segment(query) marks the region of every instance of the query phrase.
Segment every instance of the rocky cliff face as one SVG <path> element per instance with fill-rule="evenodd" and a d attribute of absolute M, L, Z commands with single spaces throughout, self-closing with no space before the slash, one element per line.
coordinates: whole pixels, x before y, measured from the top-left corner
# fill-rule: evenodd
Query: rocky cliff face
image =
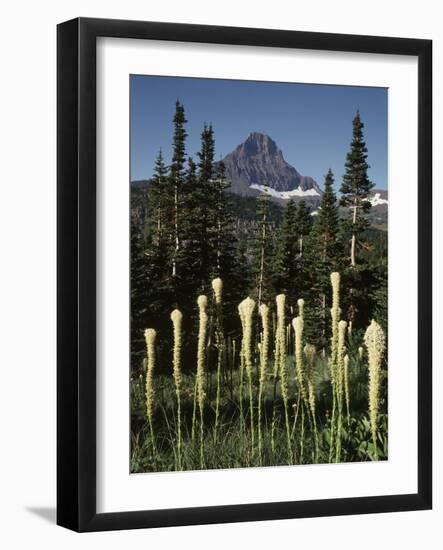
<path fill-rule="evenodd" d="M 320 197 L 321 191 L 314 179 L 308 176 L 302 176 L 295 168 L 285 161 L 282 152 L 274 141 L 269 136 L 256 132 L 252 132 L 245 141 L 223 159 L 226 167 L 226 174 L 232 185 L 230 191 L 243 196 L 253 196 L 263 191 L 268 192 L 272 197 L 283 200 L 305 197 L 310 198 Z"/>

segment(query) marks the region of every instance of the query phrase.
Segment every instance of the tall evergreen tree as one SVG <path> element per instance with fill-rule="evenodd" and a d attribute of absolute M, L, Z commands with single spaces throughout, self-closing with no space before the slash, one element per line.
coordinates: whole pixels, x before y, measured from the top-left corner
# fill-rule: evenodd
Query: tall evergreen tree
<path fill-rule="evenodd" d="M 183 223 L 185 235 L 185 243 L 182 256 L 183 260 L 183 269 L 187 275 L 187 294 L 206 293 L 210 290 L 211 276 L 215 261 L 214 254 L 216 232 L 215 227 L 215 211 L 214 198 L 215 194 L 213 178 L 213 166 L 215 145 L 212 127 L 205 125 L 201 134 L 201 147 L 198 153 L 199 162 L 197 166 L 191 158 L 188 162 L 188 172 L 185 187 L 186 191 L 184 204 Z"/>
<path fill-rule="evenodd" d="M 343 247 L 340 234 L 339 214 L 337 198 L 334 189 L 334 177 L 330 168 L 325 176 L 324 187 L 314 227 L 309 240 L 309 267 L 311 289 L 310 300 L 312 307 L 312 329 L 310 339 L 320 349 L 325 349 L 329 338 L 330 319 L 328 308 L 331 301 L 331 295 L 330 274 L 335 271 L 342 271 L 343 265 Z"/>
<path fill-rule="evenodd" d="M 319 255 L 322 262 L 326 264 L 327 268 L 332 271 L 337 270 L 343 251 L 339 236 L 340 227 L 339 224 L 339 216 L 337 198 L 334 189 L 334 177 L 330 168 L 325 177 L 324 188 L 318 213 L 316 228 L 316 236 L 317 242 L 316 251 Z"/>
<path fill-rule="evenodd" d="M 144 329 L 148 326 L 160 331 L 167 327 L 169 322 L 169 312 L 177 304 L 176 287 L 176 282 L 172 274 L 173 256 L 175 252 L 172 241 L 173 229 L 173 219 L 172 215 L 174 203 L 174 188 L 171 183 L 161 150 L 160 150 L 155 163 L 153 176 L 151 180 L 148 195 L 148 205 L 149 219 L 143 252 L 144 276 L 146 288 L 144 297 L 146 312 Z"/>
<path fill-rule="evenodd" d="M 182 234 L 181 219 L 182 199 L 183 187 L 185 175 L 185 165 L 186 161 L 185 150 L 185 142 L 187 135 L 185 128 L 187 122 L 183 105 L 177 100 L 173 121 L 174 125 L 173 148 L 172 160 L 170 168 L 170 182 L 169 197 L 172 204 L 170 225 L 171 229 L 170 235 L 173 249 L 172 256 L 172 275 L 175 279 L 177 275 L 177 264 L 180 251 Z"/>
<path fill-rule="evenodd" d="M 206 185 L 212 180 L 214 169 L 215 142 L 213 129 L 211 124 L 204 124 L 203 130 L 201 134 L 201 148 L 198 154 L 199 160 L 198 166 L 199 168 L 199 176 L 202 183 Z"/>
<path fill-rule="evenodd" d="M 261 193 L 257 199 L 256 218 L 256 228 L 253 240 L 252 250 L 253 262 L 252 270 L 254 275 L 258 304 L 273 299 L 273 259 L 274 245 L 272 232 L 273 230 L 272 223 L 270 219 L 269 195 L 266 193 Z"/>
<path fill-rule="evenodd" d="M 229 237 L 234 236 L 229 234 L 229 229 L 232 229 L 232 216 L 230 211 L 228 199 L 226 191 L 230 186 L 230 182 L 226 179 L 225 172 L 225 165 L 221 160 L 218 165 L 217 173 L 214 179 L 214 193 L 215 235 L 215 275 L 221 277 L 222 267 L 222 263 L 226 266 L 226 258 L 223 256 L 231 256 L 231 250 L 234 240 Z"/>
<path fill-rule="evenodd" d="M 205 124 L 201 134 L 201 147 L 198 155 L 199 159 L 198 168 L 198 187 L 200 198 L 200 204 L 198 208 L 200 219 L 194 221 L 200 228 L 200 268 L 198 274 L 200 281 L 200 287 L 203 292 L 210 288 L 211 273 L 214 268 L 215 259 L 216 233 L 216 219 L 217 215 L 215 203 L 215 191 L 213 178 L 214 174 L 214 165 L 215 143 L 212 125 Z"/>
<path fill-rule="evenodd" d="M 214 243 L 214 261 L 212 277 L 219 277 L 224 281 L 225 330 L 230 333 L 238 324 L 238 304 L 242 300 L 247 289 L 247 277 L 245 273 L 245 258 L 239 244 L 232 211 L 231 197 L 228 191 L 232 183 L 226 178 L 224 162 L 219 161 L 213 183 L 214 191 L 215 236 Z"/>
<path fill-rule="evenodd" d="M 301 226 L 299 226 L 298 211 L 294 201 L 290 200 L 287 204 L 284 213 L 281 229 L 278 235 L 278 241 L 274 264 L 274 285 L 277 293 L 284 293 L 288 296 L 288 304 L 293 305 L 298 297 L 299 289 L 297 284 L 299 279 L 298 274 L 299 267 Z"/>
<path fill-rule="evenodd" d="M 161 148 L 155 161 L 154 174 L 151 180 L 148 198 L 151 224 L 150 231 L 153 235 L 153 241 L 159 248 L 162 242 L 166 237 L 167 217 L 170 205 L 167 200 L 168 171 L 166 167 Z"/>
<path fill-rule="evenodd" d="M 204 242 L 206 229 L 202 210 L 204 207 L 204 193 L 200 186 L 200 182 L 197 172 L 197 166 L 190 156 L 188 159 L 188 168 L 185 183 L 186 191 L 183 212 L 183 232 L 185 236 L 183 245 L 180 256 L 180 264 L 182 269 L 181 286 L 184 295 L 192 302 L 196 294 L 202 292 L 201 284 L 202 274 L 202 243 Z"/>
<path fill-rule="evenodd" d="M 369 167 L 367 160 L 367 148 L 364 140 L 363 131 L 364 125 L 361 120 L 359 110 L 357 113 L 353 120 L 353 136 L 350 150 L 347 156 L 345 167 L 346 169 L 340 190 L 341 194 L 341 205 L 350 208 L 351 216 L 345 223 L 345 229 L 351 236 L 350 261 L 353 269 L 356 265 L 356 248 L 358 243 L 357 238 L 368 226 L 366 215 L 372 204 L 367 200 L 371 190 L 374 186 L 368 177 L 367 171 Z"/>

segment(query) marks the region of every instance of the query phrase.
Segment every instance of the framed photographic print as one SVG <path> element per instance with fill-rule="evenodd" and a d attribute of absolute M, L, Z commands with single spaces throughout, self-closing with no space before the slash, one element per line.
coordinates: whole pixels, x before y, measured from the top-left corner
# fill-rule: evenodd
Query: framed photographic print
<path fill-rule="evenodd" d="M 432 42 L 424 40 L 80 18 L 58 26 L 58 524 L 79 531 L 89 531 L 429 509 L 432 504 L 431 262 L 432 134 Z"/>

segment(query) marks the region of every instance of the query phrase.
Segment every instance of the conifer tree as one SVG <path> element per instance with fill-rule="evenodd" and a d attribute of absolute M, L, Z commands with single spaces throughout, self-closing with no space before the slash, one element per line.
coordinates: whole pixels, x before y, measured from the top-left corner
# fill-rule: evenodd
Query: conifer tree
<path fill-rule="evenodd" d="M 197 275 L 199 277 L 201 292 L 205 292 L 210 288 L 211 272 L 213 270 L 215 261 L 216 219 L 215 192 L 213 179 L 214 173 L 214 165 L 215 143 L 212 125 L 205 124 L 201 134 L 201 146 L 198 156 L 199 160 L 198 167 L 198 184 L 199 204 L 198 209 L 200 220 L 194 220 L 200 229 L 200 268 Z"/>
<path fill-rule="evenodd" d="M 298 211 L 293 199 L 287 203 L 284 213 L 281 229 L 278 236 L 278 243 L 275 257 L 274 268 L 274 283 L 277 293 L 283 293 L 287 295 L 289 304 L 293 305 L 299 296 L 297 296 L 298 288 L 297 289 L 300 251 L 300 240 L 302 233 L 302 229 L 299 225 Z"/>
<path fill-rule="evenodd" d="M 325 177 L 324 187 L 317 218 L 316 230 L 317 246 L 317 253 L 319 253 L 321 261 L 327 264 L 327 268 L 331 271 L 336 271 L 338 268 L 338 262 L 343 251 L 339 237 L 339 216 L 337 198 L 334 189 L 334 177 L 330 168 Z"/>
<path fill-rule="evenodd" d="M 266 193 L 261 193 L 257 199 L 256 218 L 256 228 L 252 250 L 254 261 L 253 269 L 258 305 L 272 299 L 273 289 L 273 250 L 272 223 L 270 219 L 269 195 Z"/>
<path fill-rule="evenodd" d="M 330 168 L 325 176 L 324 187 L 314 227 L 309 240 L 309 267 L 311 289 L 310 300 L 313 306 L 312 317 L 312 336 L 310 341 L 316 344 L 319 349 L 325 350 L 329 337 L 329 325 L 330 318 L 327 308 L 331 301 L 330 273 L 337 271 L 342 271 L 343 263 L 343 247 L 340 234 L 340 227 L 337 197 L 334 191 L 334 177 Z M 306 332 L 310 332 L 308 327 Z"/>
<path fill-rule="evenodd" d="M 341 205 L 350 209 L 350 216 L 345 222 L 344 228 L 351 236 L 350 258 L 351 266 L 354 269 L 356 265 L 356 249 L 358 242 L 358 236 L 369 226 L 365 215 L 371 207 L 370 203 L 367 199 L 374 184 L 369 180 L 367 172 L 369 166 L 367 162 L 367 148 L 364 140 L 363 131 L 364 125 L 361 120 L 359 110 L 357 113 L 353 120 L 353 136 L 350 150 L 347 156 L 345 167 L 346 169 L 340 190 L 341 194 Z"/>
<path fill-rule="evenodd" d="M 201 134 L 201 148 L 197 155 L 199 159 L 197 166 L 191 158 L 188 159 L 188 170 L 186 179 L 183 217 L 184 245 L 181 256 L 182 260 L 182 267 L 186 281 L 186 292 L 188 296 L 195 293 L 205 294 L 210 291 L 211 273 L 214 262 L 215 219 L 214 208 L 213 165 L 215 145 L 212 127 L 205 125 Z"/>
<path fill-rule="evenodd" d="M 166 238 L 165 231 L 166 233 L 167 218 L 170 205 L 167 200 L 167 188 L 168 182 L 167 175 L 168 171 L 164 161 L 161 148 L 155 161 L 154 174 L 150 182 L 149 197 L 149 206 L 151 225 L 151 232 L 154 236 L 153 241 L 160 248 L 162 241 Z"/>
<path fill-rule="evenodd" d="M 206 229 L 202 212 L 204 205 L 204 194 L 200 186 L 199 178 L 197 172 L 197 166 L 191 157 L 189 157 L 187 173 L 185 182 L 186 192 L 183 213 L 183 232 L 185 236 L 184 242 L 180 256 L 180 262 L 182 273 L 181 282 L 182 294 L 188 297 L 191 304 L 195 302 L 195 295 L 202 292 L 201 283 L 201 266 L 202 260 L 201 251 Z M 185 307 L 181 304 L 182 309 Z"/>
<path fill-rule="evenodd" d="M 233 245 L 233 241 L 228 233 L 229 228 L 232 229 L 232 217 L 229 206 L 229 203 L 226 191 L 230 186 L 230 182 L 226 179 L 225 172 L 225 166 L 222 160 L 218 164 L 217 173 L 213 183 L 215 200 L 214 204 L 215 224 L 215 271 L 214 275 L 221 277 L 222 267 L 222 263 L 226 266 L 226 259 L 224 256 L 231 256 L 230 251 Z"/>
<path fill-rule="evenodd" d="M 172 275 L 174 279 L 177 275 L 177 268 L 178 258 L 180 251 L 182 234 L 181 219 L 182 197 L 185 174 L 185 164 L 186 160 L 185 151 L 185 142 L 187 135 L 185 128 L 186 121 L 185 113 L 183 106 L 177 99 L 175 113 L 173 120 L 174 125 L 173 148 L 172 160 L 170 168 L 170 180 L 169 199 L 172 204 L 170 226 L 170 235 L 173 249 L 172 256 Z"/>
<path fill-rule="evenodd" d="M 131 364 L 132 368 L 136 368 L 140 367 L 144 354 L 143 332 L 145 327 L 146 307 L 147 307 L 146 294 L 147 288 L 146 283 L 147 263 L 144 255 L 142 235 L 131 217 L 131 235 L 130 246 L 131 260 L 130 264 L 131 276 Z"/>
<path fill-rule="evenodd" d="M 198 154 L 199 160 L 199 176 L 201 181 L 204 185 L 208 185 L 211 181 L 213 176 L 214 168 L 213 163 L 214 165 L 215 144 L 213 128 L 211 124 L 204 124 L 203 130 L 201 134 L 201 148 Z"/>
<path fill-rule="evenodd" d="M 231 197 L 228 191 L 232 183 L 226 178 L 224 162 L 219 161 L 213 181 L 214 200 L 213 211 L 215 218 L 214 229 L 215 233 L 214 244 L 214 265 L 211 274 L 211 278 L 219 277 L 226 283 L 224 287 L 224 299 L 225 313 L 224 317 L 226 325 L 225 329 L 238 323 L 238 312 L 237 307 L 247 290 L 247 279 L 244 268 L 245 262 L 244 256 L 239 244 L 232 211 Z"/>
<path fill-rule="evenodd" d="M 278 242 L 274 265 L 274 284 L 277 293 L 285 293 L 288 298 L 288 303 L 294 307 L 297 299 L 304 298 L 311 285 L 310 276 L 307 270 L 309 263 L 309 255 L 306 255 L 305 243 L 309 236 L 313 225 L 312 217 L 303 199 L 297 207 L 292 199 L 286 206 L 281 227 L 278 237 Z"/>

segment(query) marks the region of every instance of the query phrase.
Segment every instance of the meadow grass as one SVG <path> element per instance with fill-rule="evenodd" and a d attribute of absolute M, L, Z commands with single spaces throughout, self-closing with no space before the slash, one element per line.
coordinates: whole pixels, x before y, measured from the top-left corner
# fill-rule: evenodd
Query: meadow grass
<path fill-rule="evenodd" d="M 195 382 L 195 374 L 182 374 L 181 397 L 182 433 L 181 450 L 181 470 L 197 470 L 202 468 L 201 451 L 204 456 L 204 468 L 213 469 L 289 465 L 283 398 L 279 383 L 274 393 L 274 382 L 272 372 L 268 375 L 262 391 L 261 423 L 261 453 L 251 445 L 249 409 L 245 407 L 242 422 L 240 414 L 240 370 L 233 371 L 233 396 L 224 386 L 220 396 L 220 413 L 217 441 L 214 437 L 213 424 L 215 419 L 216 395 L 216 371 L 209 373 L 211 392 L 207 393 L 204 406 L 205 423 L 198 442 L 191 439 L 193 398 Z M 153 414 L 153 427 L 155 431 L 157 453 L 153 454 L 150 447 L 150 434 L 145 413 L 145 382 L 143 377 L 134 378 L 131 382 L 132 420 L 131 455 L 131 472 L 175 471 L 177 461 L 177 435 L 176 392 L 173 379 L 169 376 L 160 375 L 156 379 L 156 403 Z M 341 444 L 341 462 L 380 460 L 387 458 L 387 416 L 379 412 L 377 438 L 377 458 L 374 452 L 371 427 L 367 406 L 367 367 L 359 364 L 358 357 L 349 359 L 349 384 L 354 390 L 351 408 L 350 421 L 343 426 Z M 331 427 L 331 407 L 330 376 L 327 358 L 316 357 L 312 375 L 311 390 L 315 403 L 315 429 L 305 425 L 303 460 L 292 460 L 297 464 L 329 462 L 329 450 Z M 294 397 L 289 399 L 288 407 L 295 419 L 297 403 L 297 383 L 295 379 L 295 356 L 287 356 L 289 375 L 288 393 Z M 301 429 L 301 418 L 299 413 L 295 428 L 291 432 L 291 446 L 298 447 Z M 259 382 L 254 382 L 252 389 L 258 396 Z"/>
<path fill-rule="evenodd" d="M 143 375 L 131 379 L 131 472 L 138 472 L 229 468 L 373 460 L 385 459 L 387 455 L 386 377 L 384 368 L 385 336 L 380 326 L 374 320 L 364 334 L 353 329 L 352 324 L 341 319 L 340 298 L 340 275 L 334 272 L 331 276 L 332 295 L 330 348 L 328 354 L 317 354 L 314 346 L 305 341 L 304 330 L 305 302 L 298 299 L 298 315 L 288 325 L 285 294 L 276 296 L 274 311 L 264 303 L 257 310 L 255 301 L 248 297 L 238 307 L 242 330 L 240 338 L 224 337 L 222 283 L 220 279 L 213 280 L 214 297 L 211 303 L 205 295 L 197 297 L 199 320 L 196 360 L 193 368 L 185 368 L 182 357 L 183 317 L 178 309 L 171 313 L 173 344 L 171 356 L 171 375 L 155 374 L 157 336 L 153 328 L 145 331 L 147 351 Z M 209 349 L 212 337 L 216 358 L 210 362 Z M 199 437 L 195 436 L 198 421 Z"/>

